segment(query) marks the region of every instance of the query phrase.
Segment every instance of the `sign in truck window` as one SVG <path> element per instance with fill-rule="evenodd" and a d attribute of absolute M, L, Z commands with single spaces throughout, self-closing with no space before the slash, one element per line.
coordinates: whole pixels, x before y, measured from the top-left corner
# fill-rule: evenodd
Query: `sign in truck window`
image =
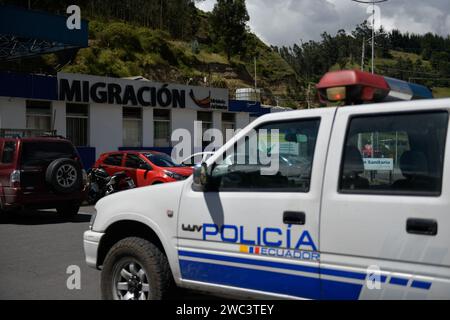
<path fill-rule="evenodd" d="M 363 158 L 364 166 L 364 170 L 369 171 L 393 171 L 394 169 L 394 159 L 378 158 L 365 158 L 364 160 Z"/>

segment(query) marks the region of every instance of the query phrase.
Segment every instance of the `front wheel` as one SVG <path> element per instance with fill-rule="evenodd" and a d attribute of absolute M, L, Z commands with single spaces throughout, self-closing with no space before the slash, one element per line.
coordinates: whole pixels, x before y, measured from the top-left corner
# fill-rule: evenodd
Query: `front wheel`
<path fill-rule="evenodd" d="M 105 259 L 101 276 L 101 286 L 102 298 L 106 300 L 160 300 L 164 298 L 168 292 L 173 280 L 167 259 L 160 249 L 150 242 L 140 238 L 127 238 L 115 244 L 108 253 Z"/>

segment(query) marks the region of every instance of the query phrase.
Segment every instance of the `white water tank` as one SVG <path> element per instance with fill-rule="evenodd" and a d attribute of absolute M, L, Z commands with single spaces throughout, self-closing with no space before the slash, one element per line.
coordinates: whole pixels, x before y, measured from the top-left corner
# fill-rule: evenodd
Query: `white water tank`
<path fill-rule="evenodd" d="M 261 89 L 249 88 L 238 88 L 240 89 L 236 89 L 236 100 L 251 101 L 261 102 Z"/>

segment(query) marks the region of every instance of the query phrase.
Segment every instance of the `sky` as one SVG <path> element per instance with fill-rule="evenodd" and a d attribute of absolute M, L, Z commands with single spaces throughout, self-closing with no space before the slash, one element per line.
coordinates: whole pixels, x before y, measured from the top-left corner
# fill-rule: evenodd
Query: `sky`
<path fill-rule="evenodd" d="M 252 31 L 268 44 L 281 46 L 285 45 L 289 46 L 300 41 L 318 40 L 324 31 L 334 34 L 340 29 L 351 30 L 358 24 L 367 19 L 372 21 L 372 8 L 366 5 L 353 2 L 349 0 L 247 0 L 247 7 L 250 17 L 249 25 Z M 376 11 L 376 26 L 382 25 L 386 30 L 398 29 L 402 31 L 422 34 L 431 32 L 446 36 L 450 34 L 450 0 L 390 0 L 386 3 L 381 3 Z M 211 11 L 217 0 L 206 0 L 196 5 L 202 10 Z"/>

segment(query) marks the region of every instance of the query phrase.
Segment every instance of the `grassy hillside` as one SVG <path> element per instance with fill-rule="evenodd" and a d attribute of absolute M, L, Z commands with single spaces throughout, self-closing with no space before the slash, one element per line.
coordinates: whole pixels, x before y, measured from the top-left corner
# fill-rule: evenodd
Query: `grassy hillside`
<path fill-rule="evenodd" d="M 207 31 L 205 27 L 199 31 L 199 41 L 189 42 L 173 39 L 168 33 L 158 30 L 154 30 L 121 22 L 106 22 L 94 19 L 90 21 L 90 35 L 89 48 L 80 50 L 73 61 L 61 69 L 66 72 L 80 73 L 116 77 L 127 77 L 139 75 L 155 81 L 165 82 L 188 83 L 198 85 L 208 85 L 229 88 L 232 92 L 237 88 L 254 86 L 254 65 L 252 57 L 243 59 L 236 56 L 228 61 L 224 52 L 216 52 L 211 45 L 202 39 L 207 38 Z M 267 46 L 254 35 L 249 36 L 255 46 L 257 54 L 257 73 L 258 87 L 263 88 L 266 93 L 266 103 L 274 103 L 274 95 L 285 96 L 289 91 L 288 87 L 296 83 L 295 72 L 277 53 Z"/>

